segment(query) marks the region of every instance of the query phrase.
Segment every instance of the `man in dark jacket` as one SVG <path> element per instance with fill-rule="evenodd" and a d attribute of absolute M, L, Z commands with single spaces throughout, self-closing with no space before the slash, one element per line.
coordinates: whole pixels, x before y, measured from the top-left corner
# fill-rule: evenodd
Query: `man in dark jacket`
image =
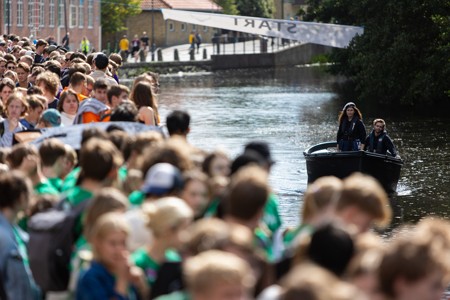
<path fill-rule="evenodd" d="M 373 122 L 373 128 L 372 132 L 368 135 L 364 144 L 365 144 L 364 150 L 381 154 L 386 155 L 388 150 L 393 157 L 397 156 L 396 150 L 391 139 L 387 134 L 385 127 L 386 127 L 384 119 L 375 119 Z"/>

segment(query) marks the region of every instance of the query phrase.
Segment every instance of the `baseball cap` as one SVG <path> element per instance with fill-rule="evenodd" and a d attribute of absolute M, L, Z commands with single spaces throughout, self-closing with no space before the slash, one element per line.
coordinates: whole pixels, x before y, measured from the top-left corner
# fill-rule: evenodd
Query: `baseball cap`
<path fill-rule="evenodd" d="M 181 173 L 179 169 L 172 165 L 168 163 L 158 163 L 151 167 L 147 172 L 144 183 L 141 189 L 142 192 L 146 194 L 150 194 L 158 196 L 162 196 L 171 192 L 180 191 L 183 187 L 183 181 Z"/>
<path fill-rule="evenodd" d="M 52 127 L 57 127 L 61 126 L 61 115 L 59 111 L 55 109 L 51 108 L 44 111 L 41 116 L 41 120 L 48 122 Z"/>

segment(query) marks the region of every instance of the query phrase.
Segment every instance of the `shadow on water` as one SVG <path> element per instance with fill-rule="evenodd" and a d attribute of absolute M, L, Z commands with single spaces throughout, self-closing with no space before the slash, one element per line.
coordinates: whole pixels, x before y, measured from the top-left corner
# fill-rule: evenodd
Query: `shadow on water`
<path fill-rule="evenodd" d="M 276 162 L 271 175 L 271 184 L 280 197 L 281 214 L 286 225 L 295 225 L 299 220 L 299 211 L 307 184 L 307 177 L 305 161 L 302 153 L 308 147 L 314 144 L 335 139 L 337 127 L 337 116 L 347 99 L 340 99 L 332 91 L 333 85 L 341 80 L 325 73 L 318 68 L 294 68 L 268 70 L 264 69 L 225 71 L 211 73 L 189 74 L 179 74 L 161 77 L 161 94 L 159 98 L 162 121 L 171 110 L 178 109 L 188 110 L 192 117 L 190 140 L 196 146 L 209 150 L 219 147 L 227 151 L 232 158 L 241 152 L 245 143 L 251 140 L 260 139 L 268 141 L 271 145 Z M 385 108 L 370 108 L 363 103 L 361 106 L 368 134 L 373 119 L 381 117 L 385 119 L 389 133 L 405 162 L 398 188 L 398 194 L 392 201 L 396 217 L 393 223 L 414 222 L 426 215 L 435 215 L 450 217 L 449 205 L 450 183 L 450 144 L 447 139 L 450 134 L 450 119 L 418 117 L 409 115 L 404 116 L 397 110 L 393 111 Z"/>

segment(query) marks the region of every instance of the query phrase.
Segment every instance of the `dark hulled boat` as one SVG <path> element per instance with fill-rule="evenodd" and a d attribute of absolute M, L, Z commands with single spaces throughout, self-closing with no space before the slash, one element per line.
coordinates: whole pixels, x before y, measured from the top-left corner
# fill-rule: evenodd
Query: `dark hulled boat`
<path fill-rule="evenodd" d="M 314 181 L 319 177 L 332 175 L 340 178 L 344 178 L 355 172 L 361 172 L 372 176 L 377 179 L 389 195 L 395 194 L 397 187 L 403 162 L 400 158 L 364 151 L 354 151 L 336 152 L 336 142 L 326 142 L 311 147 L 304 151 L 304 155 L 306 160 L 308 177 L 308 184 Z"/>

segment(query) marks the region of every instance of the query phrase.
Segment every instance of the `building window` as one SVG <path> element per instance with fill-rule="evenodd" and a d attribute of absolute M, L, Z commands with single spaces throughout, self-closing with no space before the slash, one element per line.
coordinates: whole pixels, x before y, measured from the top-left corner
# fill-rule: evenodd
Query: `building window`
<path fill-rule="evenodd" d="M 44 0 L 40 0 L 39 3 L 39 22 L 38 20 L 39 27 L 44 27 L 45 25 L 45 5 Z"/>
<path fill-rule="evenodd" d="M 75 4 L 75 0 L 70 0 L 70 18 L 69 16 L 70 23 L 70 27 L 72 28 L 77 26 L 77 15 L 78 9 L 76 5 Z"/>
<path fill-rule="evenodd" d="M 30 1 L 28 3 L 28 26 L 31 27 L 34 25 L 34 17 L 35 13 L 34 6 L 34 2 Z"/>
<path fill-rule="evenodd" d="M 84 0 L 79 0 L 79 9 L 78 13 L 79 19 L 79 28 L 83 28 L 84 26 Z"/>
<path fill-rule="evenodd" d="M 3 9 L 4 15 L 4 21 L 5 25 L 11 25 L 13 20 L 12 19 L 10 8 L 11 8 L 11 0 L 6 0 L 4 3 L 4 11 Z"/>
<path fill-rule="evenodd" d="M 55 25 L 55 0 L 49 0 L 49 27 L 54 27 Z"/>
<path fill-rule="evenodd" d="M 203 30 L 204 32 L 208 32 L 208 27 L 207 26 L 203 26 Z"/>
<path fill-rule="evenodd" d="M 93 28 L 94 24 L 94 19 L 93 4 L 93 0 L 88 0 L 88 28 Z"/>
<path fill-rule="evenodd" d="M 60 27 L 64 27 L 65 19 L 65 10 L 64 12 L 65 7 L 64 2 L 66 0 L 59 0 L 58 3 L 58 26 Z"/>
<path fill-rule="evenodd" d="M 23 26 L 23 0 L 18 0 L 17 5 L 17 26 Z"/>
<path fill-rule="evenodd" d="M 197 25 L 196 24 L 192 24 L 192 30 L 196 30 L 197 29 Z"/>
<path fill-rule="evenodd" d="M 181 25 L 181 31 L 186 31 L 186 25 L 187 24 L 183 23 Z"/>
<path fill-rule="evenodd" d="M 170 22 L 169 23 L 169 31 L 171 31 L 171 32 L 175 30 L 175 28 L 174 23 Z"/>

